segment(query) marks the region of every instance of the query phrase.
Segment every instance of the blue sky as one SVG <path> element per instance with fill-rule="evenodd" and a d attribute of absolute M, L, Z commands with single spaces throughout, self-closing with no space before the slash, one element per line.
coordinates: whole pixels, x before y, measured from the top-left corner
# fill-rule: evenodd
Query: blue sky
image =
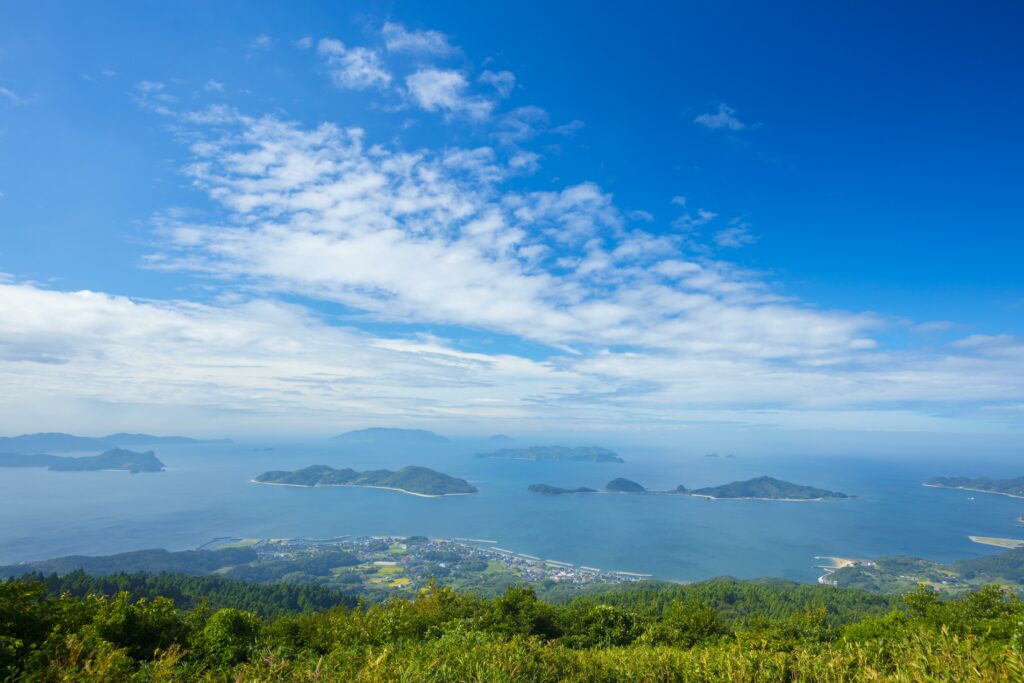
<path fill-rule="evenodd" d="M 480 431 L 522 428 L 793 429 L 1015 432 L 1024 416 L 1024 276 L 1019 268 L 1024 96 L 1024 9 L 1011 4 L 879 3 L 843 8 L 799 4 L 703 3 L 679 7 L 639 5 L 595 11 L 589 3 L 197 3 L 10 4 L 0 10 L 0 247 L 5 324 L 0 329 L 0 374 L 20 392 L 0 429 L 127 428 L 330 431 L 340 424 L 401 423 Z"/>

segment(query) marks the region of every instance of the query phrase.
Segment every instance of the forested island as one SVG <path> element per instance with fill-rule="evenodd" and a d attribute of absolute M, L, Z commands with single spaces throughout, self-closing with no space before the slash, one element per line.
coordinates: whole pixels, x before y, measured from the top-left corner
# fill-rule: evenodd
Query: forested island
<path fill-rule="evenodd" d="M 164 465 L 155 455 L 153 451 L 137 452 L 121 449 L 112 449 L 95 456 L 71 457 L 46 454 L 0 454 L 0 467 L 23 468 L 46 468 L 52 471 L 86 471 L 123 470 L 131 473 L 152 472 L 160 472 L 164 470 Z"/>
<path fill-rule="evenodd" d="M 569 461 L 574 462 L 621 463 L 625 461 L 618 454 L 611 450 L 599 447 L 565 447 L 557 446 L 538 446 L 516 449 L 503 449 L 486 453 L 478 453 L 476 457 L 483 458 L 528 460 L 535 461 Z"/>
<path fill-rule="evenodd" d="M 723 485 L 690 490 L 681 484 L 672 490 L 662 491 L 648 490 L 640 484 L 625 478 L 616 478 L 606 484 L 603 490 L 615 493 L 661 495 L 688 495 L 713 499 L 756 499 L 794 501 L 815 501 L 829 498 L 844 499 L 853 497 L 846 494 L 810 486 L 800 485 L 770 477 L 764 476 L 744 481 L 738 481 Z M 535 484 L 528 487 L 531 492 L 558 495 L 593 492 L 595 490 L 583 487 L 572 489 L 553 486 L 545 484 Z"/>
<path fill-rule="evenodd" d="M 421 466 L 408 466 L 396 471 L 384 469 L 359 472 L 349 468 L 337 469 L 324 465 L 315 465 L 295 471 L 270 471 L 257 476 L 253 481 L 257 483 L 308 487 L 347 486 L 391 489 L 419 496 L 434 497 L 475 493 L 479 490 L 463 479 L 455 477 Z"/>
<path fill-rule="evenodd" d="M 767 476 L 763 476 L 748 480 L 732 482 L 728 484 L 689 490 L 681 485 L 676 489 L 677 493 L 717 499 L 762 499 L 796 501 L 807 501 L 829 499 L 844 499 L 852 497 L 846 494 L 806 485 L 801 485 Z"/>
<path fill-rule="evenodd" d="M 938 488 L 953 488 L 971 491 L 996 494 L 1019 498 L 1024 498 L 1024 477 L 1019 477 L 1003 479 L 954 477 L 934 477 L 925 481 L 924 486 Z"/>

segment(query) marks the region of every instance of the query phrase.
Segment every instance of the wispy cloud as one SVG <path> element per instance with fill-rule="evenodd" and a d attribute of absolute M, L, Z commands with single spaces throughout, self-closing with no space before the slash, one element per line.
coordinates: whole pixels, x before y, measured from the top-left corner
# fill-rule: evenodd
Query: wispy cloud
<path fill-rule="evenodd" d="M 738 131 L 747 128 L 747 124 L 743 123 L 736 115 L 737 111 L 725 103 L 720 103 L 716 112 L 699 114 L 694 120 L 695 123 L 714 130 L 719 129 L 725 129 L 733 131 Z"/>
<path fill-rule="evenodd" d="M 17 106 L 22 106 L 31 103 L 31 99 L 20 96 L 9 88 L 0 85 L 0 99 L 7 101 L 10 104 Z"/>
<path fill-rule="evenodd" d="M 268 34 L 261 34 L 250 41 L 249 46 L 251 50 L 268 51 L 273 47 L 273 40 Z"/>
<path fill-rule="evenodd" d="M 756 235 L 751 232 L 750 225 L 746 222 L 739 220 L 735 220 L 730 222 L 729 226 L 714 233 L 714 241 L 719 247 L 728 248 L 736 248 L 746 246 L 755 243 L 758 239 Z"/>
<path fill-rule="evenodd" d="M 480 75 L 478 80 L 493 87 L 499 96 L 506 99 L 512 92 L 515 86 L 516 80 L 515 75 L 510 71 L 505 70 L 497 72 L 486 70 Z"/>
<path fill-rule="evenodd" d="M 391 52 L 409 53 L 419 55 L 445 56 L 456 52 L 455 48 L 450 44 L 446 35 L 436 30 L 419 30 L 409 31 L 401 24 L 388 22 L 384 24 L 381 31 L 387 50 Z"/>
<path fill-rule="evenodd" d="M 324 38 L 318 42 L 318 53 L 327 65 L 332 81 L 340 88 L 359 90 L 371 88 L 386 88 L 391 82 L 393 76 L 384 68 L 380 56 L 376 51 L 363 47 L 347 48 L 341 41 Z"/>
<path fill-rule="evenodd" d="M 483 120 L 488 118 L 495 107 L 494 101 L 467 93 L 468 81 L 460 71 L 426 68 L 415 72 L 406 78 L 406 86 L 413 101 L 420 107 L 427 111 L 440 111 L 451 115 L 462 116 L 474 120 Z"/>

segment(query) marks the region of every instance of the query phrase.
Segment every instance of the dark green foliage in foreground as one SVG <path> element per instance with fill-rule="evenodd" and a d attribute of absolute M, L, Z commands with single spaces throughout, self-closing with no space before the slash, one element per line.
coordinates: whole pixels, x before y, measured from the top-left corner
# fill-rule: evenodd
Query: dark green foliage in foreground
<path fill-rule="evenodd" d="M 397 599 L 370 607 L 341 606 L 319 612 L 266 618 L 232 605 L 217 610 L 204 603 L 182 612 L 166 597 L 52 595 L 44 581 L 0 582 L 0 679 L 43 681 L 160 681 L 205 679 L 219 681 L 722 681 L 1006 681 L 1024 678 L 1024 605 L 996 588 L 987 588 L 960 599 L 945 601 L 923 588 L 887 605 L 855 591 L 781 583 L 720 581 L 675 587 L 649 585 L 633 591 L 621 589 L 556 606 L 538 599 L 530 588 L 514 587 L 491 601 L 439 587 L 427 588 L 411 600 Z"/>
<path fill-rule="evenodd" d="M 190 576 L 179 574 L 122 573 L 93 578 L 81 570 L 62 576 L 26 576 L 21 579 L 43 581 L 51 595 L 67 594 L 80 598 L 88 595 L 113 596 L 126 592 L 133 601 L 166 597 L 172 599 L 177 606 L 183 609 L 193 609 L 201 606 L 213 609 L 232 607 L 270 616 L 324 610 L 341 605 L 354 606 L 358 600 L 339 592 L 318 586 L 286 583 L 260 584 L 248 583 L 215 576 Z"/>
<path fill-rule="evenodd" d="M 337 485 L 370 486 L 395 488 L 414 493 L 429 495 L 442 495 L 476 493 L 477 489 L 463 479 L 455 477 L 421 466 L 408 466 L 394 472 L 386 469 L 358 472 L 350 468 L 335 469 L 325 465 L 316 465 L 295 471 L 270 471 L 256 477 L 255 481 L 262 483 L 284 484 L 300 486 L 326 486 Z"/>

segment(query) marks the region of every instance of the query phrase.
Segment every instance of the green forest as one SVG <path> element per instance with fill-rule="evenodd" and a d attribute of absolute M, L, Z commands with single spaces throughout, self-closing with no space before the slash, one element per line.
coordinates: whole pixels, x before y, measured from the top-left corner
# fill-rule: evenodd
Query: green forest
<path fill-rule="evenodd" d="M 846 589 L 767 581 L 716 580 L 689 585 L 642 584 L 601 589 L 558 603 L 542 601 L 529 587 L 513 587 L 491 600 L 433 585 L 412 596 L 373 605 L 358 604 L 318 587 L 242 584 L 219 578 L 175 575 L 124 574 L 95 579 L 77 571 L 64 577 L 26 577 L 0 583 L 0 679 L 16 681 L 687 681 L 1024 681 L 1024 604 L 1000 588 L 987 587 L 958 598 L 944 599 L 924 586 L 900 598 Z"/>

